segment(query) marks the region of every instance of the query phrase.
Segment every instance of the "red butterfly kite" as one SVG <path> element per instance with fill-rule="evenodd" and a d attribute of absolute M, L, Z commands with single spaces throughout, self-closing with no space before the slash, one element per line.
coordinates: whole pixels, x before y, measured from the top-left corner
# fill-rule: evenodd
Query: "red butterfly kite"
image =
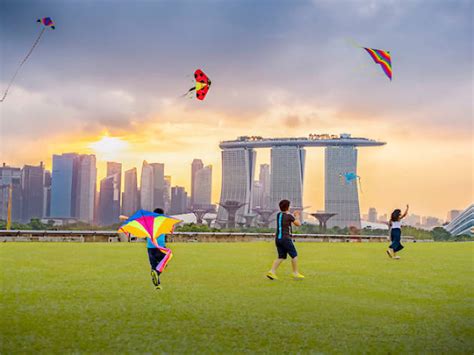
<path fill-rule="evenodd" d="M 208 92 L 211 85 L 211 81 L 207 75 L 200 69 L 197 69 L 194 74 L 195 82 L 195 86 L 188 90 L 187 94 L 184 95 L 188 95 L 194 91 L 196 91 L 196 98 L 200 100 L 204 100 Z"/>

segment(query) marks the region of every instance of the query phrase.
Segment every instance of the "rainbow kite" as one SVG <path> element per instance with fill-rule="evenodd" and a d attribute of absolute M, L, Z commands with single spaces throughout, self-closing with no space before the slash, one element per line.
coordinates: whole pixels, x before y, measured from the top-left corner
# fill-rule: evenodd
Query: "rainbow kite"
<path fill-rule="evenodd" d="M 160 235 L 172 233 L 175 225 L 181 222 L 181 220 L 164 215 L 144 210 L 139 210 L 132 216 L 120 227 L 119 232 L 125 232 L 139 238 L 150 238 L 154 245 L 158 247 L 157 239 Z"/>
<path fill-rule="evenodd" d="M 374 61 L 375 63 L 379 64 L 386 75 L 391 81 L 392 79 L 392 75 L 391 56 L 389 51 L 380 50 L 378 49 L 374 49 L 363 47 L 369 54 Z"/>
<path fill-rule="evenodd" d="M 124 223 L 119 230 L 119 232 L 129 233 L 138 238 L 150 238 L 152 242 L 165 256 L 157 266 L 156 270 L 161 273 L 173 256 L 170 249 L 159 246 L 157 242 L 157 239 L 160 235 L 172 233 L 175 225 L 181 222 L 180 220 L 164 215 L 144 210 L 139 210 L 127 220 Z"/>

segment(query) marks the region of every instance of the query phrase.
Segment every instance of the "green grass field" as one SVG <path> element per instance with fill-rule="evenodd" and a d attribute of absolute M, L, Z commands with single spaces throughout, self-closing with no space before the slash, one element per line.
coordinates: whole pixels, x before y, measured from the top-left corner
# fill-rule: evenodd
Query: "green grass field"
<path fill-rule="evenodd" d="M 271 242 L 252 243 L 208 243 L 170 244 L 175 256 L 162 278 L 164 290 L 155 292 L 150 280 L 146 250 L 143 244 L 7 243 L 0 244 L 1 292 L 1 354 L 24 352 L 62 353 L 66 352 L 137 353 L 156 352 L 179 353 L 281 352 L 364 353 L 474 353 L 473 263 L 473 243 L 429 243 L 407 244 L 400 261 L 391 260 L 384 254 L 386 245 L 377 243 L 299 243 L 301 270 L 307 278 L 300 282 L 291 280 L 289 262 L 285 262 L 279 272 L 280 280 L 272 282 L 263 277 L 276 253 Z"/>

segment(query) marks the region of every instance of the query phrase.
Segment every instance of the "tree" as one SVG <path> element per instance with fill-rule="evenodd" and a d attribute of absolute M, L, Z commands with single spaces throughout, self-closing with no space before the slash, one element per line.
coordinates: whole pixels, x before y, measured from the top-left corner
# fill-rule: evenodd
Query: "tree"
<path fill-rule="evenodd" d="M 431 232 L 432 235 L 434 240 L 437 241 L 450 240 L 451 238 L 451 234 L 442 227 L 435 227 Z"/>

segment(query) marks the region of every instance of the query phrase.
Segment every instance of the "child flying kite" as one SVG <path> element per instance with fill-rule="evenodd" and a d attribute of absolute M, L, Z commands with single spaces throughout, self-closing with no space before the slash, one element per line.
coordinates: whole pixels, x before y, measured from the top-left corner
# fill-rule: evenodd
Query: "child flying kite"
<path fill-rule="evenodd" d="M 146 238 L 148 255 L 151 268 L 151 277 L 156 290 L 162 290 L 160 278 L 161 274 L 173 256 L 171 250 L 166 247 L 166 234 L 172 233 L 175 225 L 181 221 L 171 217 L 166 216 L 161 208 L 157 208 L 152 212 L 141 210 L 137 211 L 132 217 L 120 216 L 120 219 L 126 220 L 119 230 L 131 234 L 136 237 L 142 238 Z"/>

